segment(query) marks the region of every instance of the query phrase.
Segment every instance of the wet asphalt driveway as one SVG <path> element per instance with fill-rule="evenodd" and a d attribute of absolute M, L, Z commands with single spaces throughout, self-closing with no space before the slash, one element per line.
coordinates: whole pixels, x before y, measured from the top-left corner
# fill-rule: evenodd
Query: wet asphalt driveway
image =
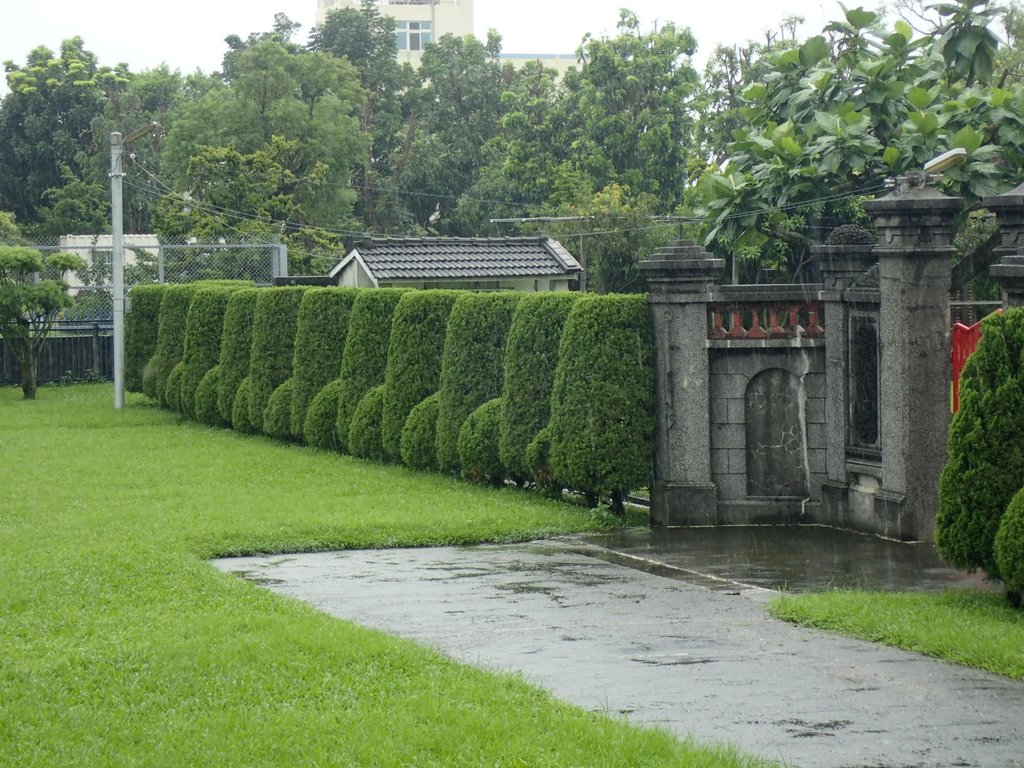
<path fill-rule="evenodd" d="M 788 625 L 770 618 L 763 607 L 772 592 L 732 581 L 729 568 L 702 575 L 685 564 L 651 563 L 647 550 L 658 547 L 641 537 L 619 543 L 618 554 L 581 539 L 495 547 L 363 551 L 220 560 L 217 567 L 252 579 L 280 593 L 312 603 L 334 616 L 426 643 L 463 662 L 514 672 L 585 708 L 667 728 L 679 734 L 734 743 L 745 750 L 796 766 L 995 767 L 1024 765 L 1024 684 L 905 652 Z M 956 576 L 929 571 L 927 584 L 934 587 Z"/>

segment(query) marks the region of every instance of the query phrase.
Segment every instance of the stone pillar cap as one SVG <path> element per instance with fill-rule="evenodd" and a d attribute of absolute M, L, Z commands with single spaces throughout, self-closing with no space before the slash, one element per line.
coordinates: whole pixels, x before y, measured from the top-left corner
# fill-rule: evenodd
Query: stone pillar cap
<path fill-rule="evenodd" d="M 1000 195 L 989 196 L 982 199 L 982 204 L 985 208 L 994 209 L 1003 209 L 1007 208 L 1020 207 L 1024 208 L 1024 182 L 1016 187 Z"/>
<path fill-rule="evenodd" d="M 666 246 L 651 256 L 640 261 L 638 266 L 639 270 L 650 273 L 662 273 L 667 277 L 678 278 L 683 280 L 707 278 L 710 282 L 725 265 L 725 260 L 713 256 L 691 240 L 677 240 Z"/>
<path fill-rule="evenodd" d="M 902 194 L 894 192 L 884 197 L 866 202 L 864 207 L 872 213 L 881 213 L 905 210 L 916 211 L 940 210 L 957 208 L 961 206 L 964 198 L 948 196 L 929 186 L 913 188 Z"/>

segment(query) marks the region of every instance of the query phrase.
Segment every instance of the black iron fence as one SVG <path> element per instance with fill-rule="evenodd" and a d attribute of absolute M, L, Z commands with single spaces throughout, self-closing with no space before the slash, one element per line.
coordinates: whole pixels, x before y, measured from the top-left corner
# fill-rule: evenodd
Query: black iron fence
<path fill-rule="evenodd" d="M 113 379 L 113 349 L 112 328 L 109 321 L 99 318 L 80 317 L 57 321 L 43 345 L 38 364 L 37 379 L 40 384 L 53 383 L 109 380 Z M 0 385 L 20 385 L 21 373 L 9 342 L 0 338 Z"/>

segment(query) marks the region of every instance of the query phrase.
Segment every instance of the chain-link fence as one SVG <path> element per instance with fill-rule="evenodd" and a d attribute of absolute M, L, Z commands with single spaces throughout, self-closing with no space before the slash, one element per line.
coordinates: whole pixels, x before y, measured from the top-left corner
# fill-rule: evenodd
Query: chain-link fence
<path fill-rule="evenodd" d="M 110 377 L 109 338 L 113 331 L 112 269 L 112 235 L 70 235 L 16 243 L 39 250 L 44 256 L 59 252 L 75 254 L 85 262 L 85 268 L 64 274 L 44 273 L 43 279 L 63 279 L 76 299 L 76 303 L 58 314 L 40 365 L 40 382 Z M 287 275 L 287 248 L 282 244 L 219 241 L 207 244 L 192 240 L 167 241 L 153 235 L 124 235 L 124 272 L 126 293 L 135 285 L 158 283 L 188 283 L 206 280 L 248 280 L 260 285 L 273 284 L 275 278 Z M 17 384 L 19 373 L 6 344 L 0 343 L 0 384 Z"/>

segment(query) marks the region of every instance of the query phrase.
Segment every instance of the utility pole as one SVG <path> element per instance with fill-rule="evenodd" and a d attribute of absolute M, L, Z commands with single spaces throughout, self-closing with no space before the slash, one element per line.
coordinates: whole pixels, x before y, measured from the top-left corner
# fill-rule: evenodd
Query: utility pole
<path fill-rule="evenodd" d="M 123 148 L 122 133 L 114 132 L 110 135 L 111 159 L 111 171 L 112 259 L 113 306 L 114 407 L 119 410 L 124 407 L 125 349 L 125 336 L 124 321 L 125 307 L 123 233 L 123 167 L 122 156 Z"/>
<path fill-rule="evenodd" d="M 110 168 L 111 190 L 112 261 L 114 390 L 114 407 L 119 410 L 123 409 L 125 396 L 125 326 L 124 245 L 123 220 L 123 151 L 125 146 L 160 126 L 158 122 L 150 122 L 123 138 L 121 132 L 114 132 L 110 134 L 111 164 Z"/>

